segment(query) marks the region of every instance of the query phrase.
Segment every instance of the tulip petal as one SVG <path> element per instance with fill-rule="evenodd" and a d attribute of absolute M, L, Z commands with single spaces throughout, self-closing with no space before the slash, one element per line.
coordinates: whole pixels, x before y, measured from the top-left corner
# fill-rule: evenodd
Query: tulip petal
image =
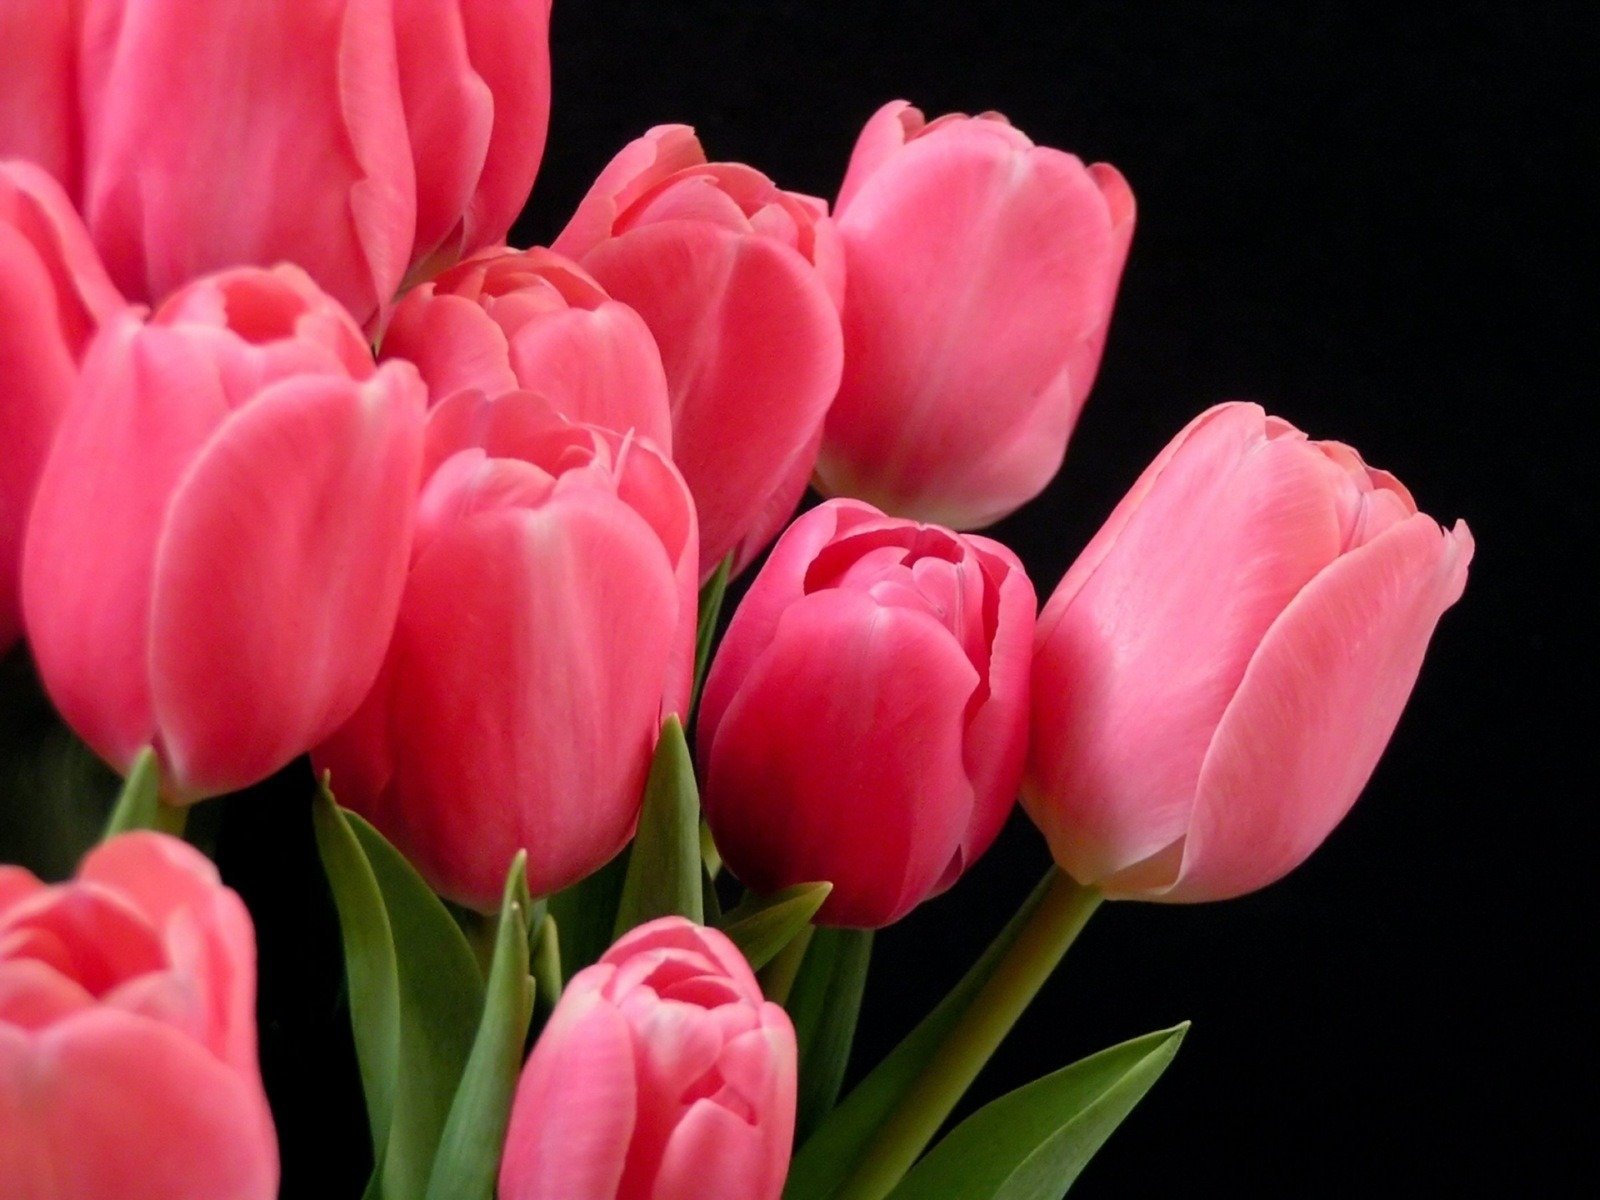
<path fill-rule="evenodd" d="M 0 1177 L 15 1200 L 92 1200 L 113 1195 L 122 1200 L 270 1200 L 277 1194 L 278 1162 L 271 1118 L 257 1084 L 218 1061 L 179 1032 L 144 1018 L 101 1008 L 75 1016 L 39 1035 L 23 1035 L 0 1024 Z"/>
<path fill-rule="evenodd" d="M 408 559 L 422 437 L 423 388 L 410 368 L 390 363 L 366 385 L 329 377 L 302 377 L 271 386 L 227 420 L 175 494 L 156 562 L 151 628 L 152 689 L 169 775 L 191 796 L 231 791 L 265 777 L 327 736 L 352 714 L 377 675 L 397 612 Z"/>
<path fill-rule="evenodd" d="M 797 251 L 759 236 L 701 223 L 676 221 L 642 227 L 598 245 L 582 262 L 608 292 L 640 313 L 660 348 L 672 401 L 674 458 L 696 499 L 700 522 L 702 577 L 708 576 L 761 516 L 768 502 L 791 481 L 788 466 L 812 441 L 838 388 L 843 354 L 838 315 L 819 275 Z"/>
<path fill-rule="evenodd" d="M 165 930 L 170 953 L 194 955 L 200 960 L 178 964 L 211 983 L 207 994 L 211 1005 L 195 1035 L 236 1068 L 254 1075 L 258 1069 L 255 1023 L 256 960 L 254 930 L 247 910 L 236 895 L 223 888 L 215 867 L 202 853 L 177 838 L 137 831 L 103 842 L 85 857 L 76 875 L 80 881 L 104 886 L 129 899 L 157 928 Z"/>
<path fill-rule="evenodd" d="M 1304 860 L 1346 814 L 1377 764 L 1417 679 L 1427 645 L 1442 613 L 1461 596 L 1474 544 L 1465 524 L 1445 533 L 1430 517 L 1418 513 L 1334 562 L 1290 604 L 1263 640 L 1225 714 L 1207 753 L 1178 877 L 1162 898 L 1177 901 L 1211 900 L 1241 894 L 1273 882 Z"/>
<path fill-rule="evenodd" d="M 1175 844 L 1188 827 L 1196 780 L 1214 731 L 1268 628 L 1308 582 L 1339 555 L 1343 540 L 1337 503 L 1323 459 L 1296 438 L 1274 436 L 1255 409 L 1243 406 L 1190 428 L 1183 454 L 1169 459 L 1115 536 L 1116 554 L 1102 558 L 1065 607 L 1046 612 L 1034 664 L 1033 747 L 1029 792 L 1050 801 L 1023 800 L 1065 868 L 1080 882 L 1099 882 Z"/>
<path fill-rule="evenodd" d="M 516 1092 L 500 1175 L 499 1200 L 584 1200 L 616 1197 L 635 1126 L 637 1099 L 631 1036 L 625 1019 L 595 993 L 569 990 L 534 1048 Z"/>
<path fill-rule="evenodd" d="M 749 668 L 716 728 L 706 759 L 705 806 L 717 843 L 742 882 L 761 893 L 820 878 L 836 885 L 818 916 L 825 923 L 874 927 L 889 924 L 928 894 L 961 843 L 974 799 L 962 759 L 964 717 L 979 678 L 950 632 L 924 612 L 878 606 L 865 593 L 831 589 L 813 594 L 784 611 L 773 642 Z"/>
<path fill-rule="evenodd" d="M 412 569 L 393 651 L 396 694 L 392 708 L 397 756 L 393 793 L 372 818 L 408 849 L 431 880 L 460 902 L 481 906 L 496 903 L 508 863 L 518 848 L 528 849 L 528 884 L 535 894 L 553 893 L 601 865 L 619 849 L 634 828 L 680 614 L 674 573 L 657 536 L 634 510 L 597 488 L 573 488 L 536 510 L 505 510 L 479 515 L 438 536 Z M 349 797 L 351 805 L 366 812 L 364 798 Z"/>
<path fill-rule="evenodd" d="M 79 735 L 113 766 L 124 770 L 155 734 L 155 717 L 148 675 L 152 563 L 173 490 L 197 453 L 229 413 L 219 374 L 174 331 L 142 326 L 135 312 L 113 318 L 90 348 L 76 395 L 65 413 L 36 494 L 24 558 L 23 604 L 41 675 L 59 711 Z"/>
<path fill-rule="evenodd" d="M 0 45 L 6 46 L 5 85 L 0 91 L 0 159 L 20 158 L 36 163 L 73 191 L 77 188 L 80 130 L 74 97 L 76 91 L 77 7 L 58 0 L 9 0 L 0 7 Z"/>
<path fill-rule="evenodd" d="M 153 301 L 208 271 L 244 263 L 299 262 L 362 322 L 395 293 L 407 266 L 415 224 L 414 172 L 399 93 L 391 0 L 314 0 L 256 5 L 126 4 L 119 0 L 87 0 L 81 81 L 87 134 L 83 211 L 113 277 L 129 297 Z"/>
<path fill-rule="evenodd" d="M 574 422 L 596 425 L 621 433 L 636 432 L 672 454 L 672 420 L 666 378 L 655 340 L 639 315 L 622 303 L 606 302 L 591 310 L 573 308 L 525 325 L 510 339 L 510 362 L 519 386 L 541 394 L 554 410 Z"/>

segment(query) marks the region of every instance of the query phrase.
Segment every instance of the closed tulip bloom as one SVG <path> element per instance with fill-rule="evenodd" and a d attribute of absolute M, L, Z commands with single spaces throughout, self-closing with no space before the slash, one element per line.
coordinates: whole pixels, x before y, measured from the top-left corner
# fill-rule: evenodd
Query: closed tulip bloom
<path fill-rule="evenodd" d="M 838 311 L 844 292 L 843 262 L 824 202 L 778 189 L 764 174 L 741 164 L 709 163 L 691 128 L 661 125 L 623 149 L 599 177 L 553 248 L 578 260 L 612 296 L 638 311 L 655 336 L 665 366 L 672 408 L 674 458 L 694 494 L 700 517 L 702 574 L 707 575 L 732 551 L 742 565 L 764 547 L 788 519 L 813 468 L 825 415 L 838 387 L 843 356 Z"/>
<path fill-rule="evenodd" d="M 0 163 L 0 446 L 5 447 L 0 457 L 0 654 L 12 644 L 21 628 L 19 577 L 23 538 L 33 492 L 59 418 L 75 384 L 80 357 L 98 322 L 121 307 L 121 299 L 110 284 L 67 197 L 49 174 L 27 162 Z"/>
<path fill-rule="evenodd" d="M 1041 615 L 1035 659 L 1030 770 L 1023 801 L 1067 873 L 1114 896 L 1188 902 L 1233 897 L 1273 882 L 1303 861 L 1351 808 L 1394 730 L 1437 622 L 1462 593 L 1474 543 L 1464 523 L 1447 530 L 1419 510 L 1404 486 L 1339 443 L 1315 442 L 1255 405 L 1234 403 L 1209 410 L 1184 430 L 1150 466 L 1067 574 Z"/>
<path fill-rule="evenodd" d="M 886 516 L 860 501 L 830 501 L 804 515 L 784 533 L 735 615 L 706 682 L 697 731 L 706 812 L 720 852 L 739 879 L 761 894 L 811 880 L 834 884 L 818 920 L 841 926 L 881 927 L 952 884 L 993 842 L 1012 807 L 1024 764 L 1035 595 L 1017 557 L 997 542 Z"/>
<path fill-rule="evenodd" d="M 944 117 L 929 123 L 906 102 L 894 102 L 874 115 L 859 140 L 834 212 L 850 278 L 844 311 L 845 367 L 839 395 L 829 414 L 816 476 L 825 493 L 862 497 L 892 513 L 967 529 L 991 524 L 1038 494 L 1059 469 L 1066 445 L 1095 377 L 1134 225 L 1134 198 L 1118 171 L 1035 143 L 996 114 Z"/>
<path fill-rule="evenodd" d="M 503 238 L 528 195 L 541 157 L 549 108 L 548 0 L 299 0 L 288 4 L 257 0 L 88 0 L 39 4 L 29 0 L 21 18 L 0 18 L 0 33 L 24 27 L 0 52 L 0 153 L 34 158 L 68 186 L 117 285 L 134 300 L 157 301 L 200 274 L 241 265 L 296 261 L 364 323 L 391 300 L 412 265 L 443 263 Z"/>
<path fill-rule="evenodd" d="M 315 754 L 341 802 L 362 813 L 407 854 L 434 887 L 454 902 L 488 911 L 498 906 L 506 872 L 518 849 L 528 851 L 527 881 L 535 894 L 550 894 L 598 869 L 623 847 L 636 825 L 650 758 L 664 713 L 686 711 L 693 666 L 698 558 L 693 502 L 666 456 L 641 439 L 561 421 L 532 393 L 513 393 L 494 399 L 464 391 L 433 410 L 429 417 L 428 478 L 419 502 L 417 536 L 397 627 L 380 680 L 354 719 Z"/>
<path fill-rule="evenodd" d="M 514 1101 L 499 1181 L 499 1200 L 779 1200 L 788 1166 L 795 1119 L 797 1077 L 795 1032 L 782 1007 L 764 1000 L 755 977 L 735 946 L 721 933 L 669 916 L 624 935 L 595 965 L 576 974 L 568 985 L 524 1068 Z"/>
<path fill-rule="evenodd" d="M 395 362 L 376 370 L 358 328 L 301 270 L 285 267 L 270 271 L 247 268 L 202 280 L 176 294 L 146 321 L 130 310 L 109 320 L 91 345 L 39 484 L 24 553 L 23 598 L 28 631 L 42 679 L 66 721 L 110 764 L 124 770 L 146 743 L 159 750 L 172 801 L 240 789 L 269 775 L 332 733 L 355 709 L 374 680 L 393 626 L 408 558 L 422 449 L 425 390 L 413 367 Z"/>
<path fill-rule="evenodd" d="M 272 1200 L 279 1174 L 276 1139 L 257 1064 L 255 1017 L 255 947 L 250 915 L 201 854 L 176 838 L 131 832 L 92 850 L 71 882 L 48 887 L 20 867 L 0 866 L 0 1186 L 8 1200 Z"/>
<path fill-rule="evenodd" d="M 574 422 L 594 424 L 621 432 L 635 431 L 666 452 L 671 450 L 671 421 L 665 376 L 655 341 L 637 312 L 614 300 L 578 265 L 548 250 L 511 251 L 497 248 L 482 252 L 410 291 L 398 306 L 383 342 L 384 356 L 407 358 L 419 367 L 435 405 L 466 389 L 493 398 L 518 389 L 538 393 L 551 408 Z"/>

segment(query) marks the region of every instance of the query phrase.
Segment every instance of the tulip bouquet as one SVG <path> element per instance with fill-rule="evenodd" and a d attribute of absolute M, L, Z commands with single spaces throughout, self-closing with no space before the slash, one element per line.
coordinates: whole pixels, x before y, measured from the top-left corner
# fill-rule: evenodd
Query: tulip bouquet
<path fill-rule="evenodd" d="M 753 166 L 711 161 L 691 128 L 661 125 L 620 149 L 548 249 L 503 244 L 535 181 L 549 113 L 548 0 L 3 1 L 0 31 L 0 645 L 27 656 L 65 725 L 124 779 L 103 837 L 64 883 L 0 865 L 0 1195 L 12 1200 L 261 1200 L 278 1192 L 278 1145 L 257 1055 L 253 917 L 207 858 L 190 810 L 275 776 L 306 802 L 343 942 L 347 1010 L 370 1131 L 370 1198 L 414 1200 L 1006 1200 L 1059 1196 L 1176 1054 L 1183 1026 L 1133 1038 L 947 1123 L 970 1084 L 1103 899 L 1197 903 L 1262 888 L 1304 861 L 1353 804 L 1398 720 L 1437 620 L 1462 592 L 1473 541 L 1422 513 L 1397 479 L 1247 403 L 1204 411 L 1158 455 L 1044 603 L 1016 553 L 975 532 L 1033 499 L 1057 471 L 1097 368 L 1134 227 L 1134 197 L 1116 169 L 1036 144 L 996 114 L 935 118 L 897 101 L 869 119 L 833 204 L 783 190 Z M 875 932 L 961 881 L 1021 798 L 1058 864 L 957 987 L 847 1093 L 842 1087 Z M 7 795 L 0 823 L 44 797 Z"/>

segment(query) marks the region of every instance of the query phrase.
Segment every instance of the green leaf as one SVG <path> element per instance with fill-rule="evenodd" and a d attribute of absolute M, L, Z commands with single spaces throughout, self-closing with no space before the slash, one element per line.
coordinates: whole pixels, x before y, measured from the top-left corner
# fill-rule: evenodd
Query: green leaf
<path fill-rule="evenodd" d="M 388 910 L 397 959 L 401 1010 L 399 1072 L 396 1078 L 393 1121 L 383 1168 L 383 1194 L 386 1200 L 422 1200 L 450 1104 L 470 1055 L 484 998 L 484 982 L 472 949 L 443 904 L 399 852 L 357 814 L 345 814 L 371 865 Z"/>
<path fill-rule="evenodd" d="M 664 722 L 647 781 L 638 828 L 632 847 L 612 940 L 649 921 L 668 915 L 682 915 L 698 923 L 703 923 L 702 866 L 699 838 L 699 801 L 692 763 L 682 727 L 674 714 Z"/>
<path fill-rule="evenodd" d="M 187 806 L 165 805 L 160 798 L 160 769 L 158 757 L 153 749 L 147 746 L 136 757 L 107 822 L 103 838 L 139 830 L 151 830 L 182 837 L 188 810 Z"/>
<path fill-rule="evenodd" d="M 339 917 L 353 1034 L 369 1122 L 375 1167 L 373 1182 L 379 1182 L 392 1122 L 395 1082 L 399 1075 L 400 1013 L 398 971 L 391 928 L 377 879 L 348 821 L 325 787 L 320 788 L 313 809 L 314 828 L 320 855 Z M 369 1186 L 368 1195 L 379 1195 L 379 1188 Z"/>
<path fill-rule="evenodd" d="M 503 897 L 481 1023 L 442 1133 L 427 1192 L 427 1200 L 493 1200 L 500 1159 L 534 1002 L 534 986 L 529 974 L 530 957 L 527 918 L 531 905 L 526 882 L 526 852 L 519 852 L 508 876 Z"/>
<path fill-rule="evenodd" d="M 625 848 L 607 864 L 578 883 L 550 897 L 548 902 L 549 914 L 554 920 L 560 940 L 560 960 L 566 979 L 595 962 L 610 945 L 624 883 L 627 876 L 631 852 Z"/>
<path fill-rule="evenodd" d="M 759 971 L 769 963 L 805 928 L 832 890 L 831 882 L 797 884 L 762 898 L 749 893 L 740 904 L 724 915 L 719 927 L 741 951 L 753 970 Z"/>
<path fill-rule="evenodd" d="M 793 1161 L 783 1200 L 826 1200 L 848 1178 L 877 1130 L 900 1103 L 961 1016 L 985 984 L 1049 890 L 1051 879 L 1047 874 L 977 962 L 927 1017 L 805 1138 L 797 1143 L 802 1147 Z"/>
<path fill-rule="evenodd" d="M 560 998 L 564 985 L 558 925 L 553 916 L 546 915 L 541 922 L 538 931 L 533 937 L 531 945 L 532 972 L 537 984 L 536 993 L 540 1012 L 548 1013 Z"/>
<path fill-rule="evenodd" d="M 795 1026 L 799 1055 L 799 1079 L 796 1132 L 797 1140 L 803 1139 L 834 1106 L 841 1087 L 855 1033 L 870 957 L 872 931 L 821 927 L 815 931 L 786 1006 Z"/>
<path fill-rule="evenodd" d="M 713 642 L 731 572 L 733 556 L 730 552 L 719 564 L 715 572 L 700 591 L 697 624 L 696 653 L 691 709 L 698 700 L 710 660 Z"/>
<path fill-rule="evenodd" d="M 373 1136 L 376 1179 L 366 1194 L 386 1200 L 423 1200 L 440 1136 L 471 1050 L 484 998 L 484 984 L 471 948 L 448 911 L 404 858 L 360 817 L 338 807 L 324 785 L 314 810 L 318 843 L 340 918 L 356 1046 Z"/>
<path fill-rule="evenodd" d="M 1027 1085 L 987 1105 L 958 1126 L 922 1159 L 891 1194 L 891 1200 L 1061 1200 L 1088 1162 L 1170 1064 L 1189 1026 L 1185 1023 L 1110 1048 Z"/>

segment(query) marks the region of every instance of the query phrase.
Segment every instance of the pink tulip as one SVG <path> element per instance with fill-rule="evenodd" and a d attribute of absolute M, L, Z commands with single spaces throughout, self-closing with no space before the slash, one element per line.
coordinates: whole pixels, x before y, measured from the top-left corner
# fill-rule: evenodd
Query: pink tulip
<path fill-rule="evenodd" d="M 99 321 L 121 307 L 121 299 L 109 282 L 68 199 L 51 177 L 30 163 L 0 163 L 0 446 L 5 447 L 0 457 L 0 655 L 20 633 L 19 575 L 24 531 L 34 489 L 60 415 L 76 381 L 79 357 Z"/>
<path fill-rule="evenodd" d="M 130 833 L 102 845 L 85 858 L 74 881 L 47 887 L 20 867 L 0 866 L 0 1191 L 10 1200 L 267 1200 L 277 1195 L 278 1165 L 276 1139 L 257 1064 L 255 1017 L 255 947 L 250 915 L 201 854 L 176 839 L 153 833 Z"/>
<path fill-rule="evenodd" d="M 363 322 L 389 303 L 411 266 L 439 265 L 503 238 L 528 195 L 541 157 L 549 109 L 548 0 L 302 0 L 281 4 L 254 0 L 25 0 L 18 14 L 0 17 L 5 71 L 0 72 L 0 154 L 33 158 L 59 177 L 78 205 L 115 281 L 134 300 L 158 301 L 198 275 L 238 265 L 295 261 Z"/>
<path fill-rule="evenodd" d="M 1057 471 L 1096 372 L 1134 225 L 1134 198 L 1120 174 L 1106 163 L 1086 167 L 1075 156 L 1037 145 L 997 114 L 943 117 L 930 123 L 903 101 L 879 110 L 862 133 L 835 209 L 850 278 L 844 311 L 845 365 L 840 393 L 829 415 L 816 475 L 825 493 L 864 497 L 890 512 L 968 529 L 990 524 L 1038 494 Z"/>
<path fill-rule="evenodd" d="M 39 483 L 24 556 L 23 599 L 28 631 L 43 681 L 66 720 L 107 762 L 124 770 L 146 743 L 160 752 L 170 799 L 180 801 L 237 789 L 261 780 L 333 732 L 355 709 L 374 680 L 394 623 L 408 555 L 421 452 L 425 390 L 412 367 L 394 362 L 377 370 L 354 322 L 297 268 L 235 270 L 200 281 L 174 295 L 147 322 L 131 310 L 107 322 L 87 353 L 81 379 Z"/>
<path fill-rule="evenodd" d="M 812 469 L 826 412 L 838 388 L 842 359 L 838 311 L 844 292 L 843 262 L 824 202 L 779 190 L 768 178 L 746 165 L 709 163 L 691 128 L 661 125 L 623 149 L 597 180 L 553 248 L 580 261 L 610 294 L 640 312 L 659 345 L 671 394 L 674 457 L 694 495 L 700 516 L 702 575 L 709 575 L 726 555 L 736 551 L 740 566 L 766 545 L 788 519 Z"/>
<path fill-rule="evenodd" d="M 636 825 L 648 765 L 664 712 L 685 712 L 693 667 L 698 555 L 694 507 L 681 478 L 666 457 L 645 441 L 559 420 L 530 392 L 489 399 L 467 390 L 438 405 L 429 416 L 429 478 L 419 502 L 417 538 L 397 626 L 380 681 L 353 720 L 316 753 L 341 801 L 370 818 L 445 897 L 487 911 L 497 906 L 506 871 L 519 848 L 528 850 L 527 878 L 535 895 L 553 893 L 599 868 L 623 847 Z"/>
<path fill-rule="evenodd" d="M 1012 808 L 1025 757 L 1029 672 L 1035 610 L 1034 591 L 1015 555 L 996 542 L 885 516 L 862 502 L 830 501 L 800 517 L 780 539 L 730 625 L 706 684 L 697 728 L 706 813 L 721 853 L 740 880 L 761 894 L 806 881 L 831 881 L 834 889 L 819 915 L 823 923 L 863 927 L 885 926 L 951 885 L 991 844 Z"/>
<path fill-rule="evenodd" d="M 1234 403 L 1213 408 L 1191 424 L 1157 457 L 1067 574 L 1041 615 L 1035 656 L 1031 762 L 1023 802 L 1066 872 L 1115 896 L 1190 902 L 1232 897 L 1274 882 L 1309 856 L 1350 808 L 1377 763 L 1414 685 L 1432 630 L 1463 590 L 1474 543 L 1464 523 L 1445 532 L 1391 475 L 1370 468 L 1346 445 L 1314 441 L 1254 405 Z"/>
<path fill-rule="evenodd" d="M 546 249 L 515 251 L 492 249 L 481 253 L 412 290 L 398 306 L 383 342 L 384 356 L 407 358 L 419 367 L 435 404 L 469 388 L 493 398 L 518 389 L 538 393 L 552 409 L 575 422 L 594 424 L 621 432 L 636 431 L 666 452 L 671 450 L 671 421 L 665 376 L 655 341 L 637 312 L 614 300 L 579 266 Z"/>
<path fill-rule="evenodd" d="M 624 936 L 594 965 L 571 979 L 526 1065 L 515 1097 L 499 1183 L 499 1200 L 779 1200 L 788 1166 L 796 1109 L 796 1041 L 789 1019 L 779 1006 L 764 1001 L 755 977 L 735 946 L 723 934 L 672 916 L 649 923 Z"/>

